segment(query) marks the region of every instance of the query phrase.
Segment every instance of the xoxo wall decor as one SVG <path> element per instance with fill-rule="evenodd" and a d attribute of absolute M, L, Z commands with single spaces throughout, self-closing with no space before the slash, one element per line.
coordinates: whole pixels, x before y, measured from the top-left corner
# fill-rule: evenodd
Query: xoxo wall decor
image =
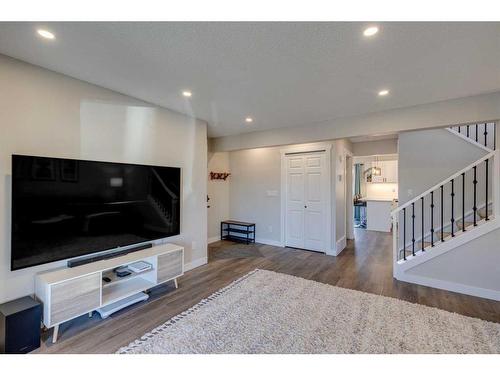
<path fill-rule="evenodd" d="M 210 172 L 210 179 L 213 180 L 223 180 L 225 181 L 230 175 L 230 173 L 224 172 Z"/>

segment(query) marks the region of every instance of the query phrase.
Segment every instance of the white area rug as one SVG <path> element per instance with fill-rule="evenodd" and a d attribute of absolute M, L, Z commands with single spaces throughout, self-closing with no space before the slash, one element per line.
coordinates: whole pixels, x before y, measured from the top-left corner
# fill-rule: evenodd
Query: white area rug
<path fill-rule="evenodd" d="M 500 353 L 500 324 L 489 322 L 391 298 L 328 285 L 288 275 L 262 270 L 255 270 L 125 347 L 120 349 L 117 353 Z"/>

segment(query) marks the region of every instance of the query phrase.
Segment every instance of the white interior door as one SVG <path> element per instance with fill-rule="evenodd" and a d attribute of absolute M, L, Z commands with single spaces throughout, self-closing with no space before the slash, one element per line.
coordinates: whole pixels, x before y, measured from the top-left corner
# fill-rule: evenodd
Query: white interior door
<path fill-rule="evenodd" d="M 326 156 L 324 151 L 314 153 L 287 155 L 286 160 L 286 226 L 285 245 L 305 249 L 324 252 L 326 251 L 326 214 L 327 174 L 325 170 L 326 164 Z"/>

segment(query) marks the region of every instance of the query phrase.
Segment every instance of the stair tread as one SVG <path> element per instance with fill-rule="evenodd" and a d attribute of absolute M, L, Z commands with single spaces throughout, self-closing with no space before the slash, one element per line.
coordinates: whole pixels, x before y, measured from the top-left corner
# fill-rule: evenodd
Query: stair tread
<path fill-rule="evenodd" d="M 415 244 L 415 251 L 417 251 L 421 250 L 422 246 L 422 242 L 420 241 L 416 241 Z M 410 245 L 405 249 L 407 253 L 411 253 L 413 248 L 412 245 Z M 424 241 L 424 248 L 426 248 L 429 246 L 431 246 L 431 242 Z"/>
<path fill-rule="evenodd" d="M 447 236 L 451 235 L 451 231 L 447 231 L 447 230 L 445 231 L 438 231 L 434 232 L 436 233 L 436 235 L 440 236 L 442 232 L 445 236 Z"/>
<path fill-rule="evenodd" d="M 444 238 L 451 237 L 452 234 L 451 231 L 443 231 L 443 236 L 441 235 L 441 231 L 436 231 L 435 234 L 435 243 L 441 240 L 441 238 L 446 239 Z"/>
<path fill-rule="evenodd" d="M 466 228 L 473 225 L 473 222 L 466 221 L 465 224 L 465 228 Z M 457 221 L 457 226 L 461 229 L 463 229 L 463 225 L 461 221 L 459 221 L 458 223 Z"/>
<path fill-rule="evenodd" d="M 486 211 L 484 207 L 482 208 L 477 210 L 477 214 L 482 218 L 486 217 Z M 488 216 L 491 216 L 492 214 L 492 210 L 490 209 L 488 209 Z"/>

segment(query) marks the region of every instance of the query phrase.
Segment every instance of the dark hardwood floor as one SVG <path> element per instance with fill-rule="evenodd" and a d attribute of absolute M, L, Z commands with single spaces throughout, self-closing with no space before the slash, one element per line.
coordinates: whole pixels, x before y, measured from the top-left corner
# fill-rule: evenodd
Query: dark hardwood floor
<path fill-rule="evenodd" d="M 117 313 L 105 320 L 101 320 L 96 313 L 92 318 L 84 316 L 62 325 L 59 334 L 59 341 L 55 344 L 50 344 L 52 329 L 44 333 L 42 346 L 37 353 L 111 353 L 200 301 L 237 278 L 256 268 L 260 268 L 293 275 L 337 286 L 393 297 L 491 321 L 500 322 L 500 302 L 483 299 L 397 281 L 392 278 L 392 235 L 356 229 L 356 240 L 348 242 L 347 248 L 337 257 L 333 257 L 308 251 L 257 244 L 246 245 L 223 241 L 209 245 L 209 263 L 186 273 L 179 281 L 179 289 L 174 289 L 172 285 L 161 286 L 152 291 L 150 300 Z"/>

